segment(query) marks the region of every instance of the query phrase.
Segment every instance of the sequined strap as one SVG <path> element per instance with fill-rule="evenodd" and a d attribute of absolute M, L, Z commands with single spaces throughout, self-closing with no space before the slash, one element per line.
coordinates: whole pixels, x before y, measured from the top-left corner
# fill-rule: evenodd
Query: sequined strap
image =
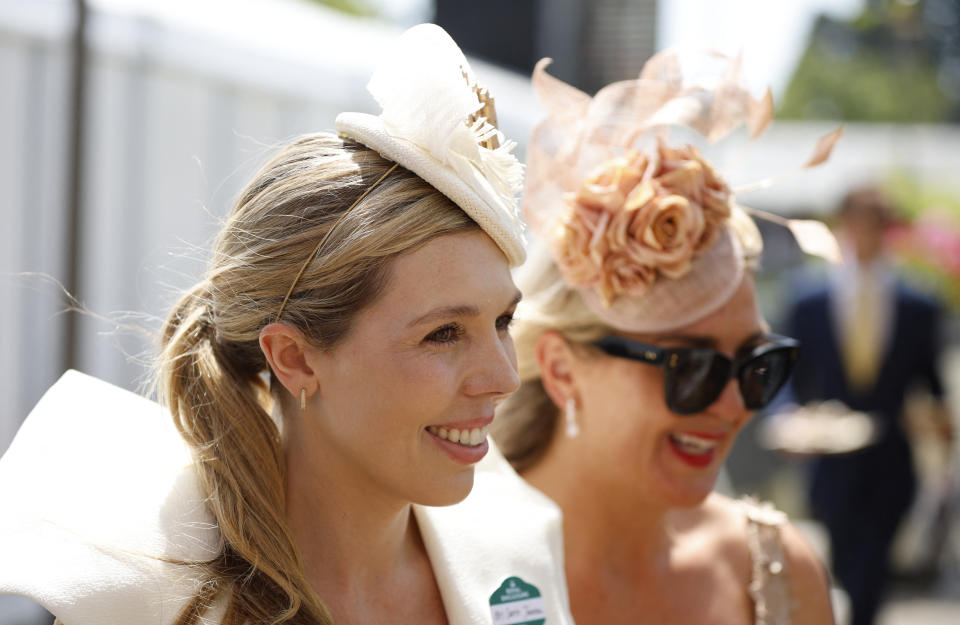
<path fill-rule="evenodd" d="M 790 625 L 790 602 L 785 555 L 779 528 L 787 522 L 787 517 L 768 503 L 761 503 L 748 497 L 740 501 L 743 506 L 747 522 L 747 537 L 752 563 L 752 569 L 749 593 L 754 604 L 755 618 L 755 625 Z"/>

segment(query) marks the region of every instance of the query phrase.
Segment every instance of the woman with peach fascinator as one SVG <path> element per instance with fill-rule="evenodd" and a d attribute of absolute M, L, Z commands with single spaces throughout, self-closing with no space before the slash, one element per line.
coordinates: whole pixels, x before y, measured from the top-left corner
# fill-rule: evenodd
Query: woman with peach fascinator
<path fill-rule="evenodd" d="M 808 625 L 833 623 L 827 574 L 817 555 L 781 512 L 753 500 L 734 500 L 712 492 L 720 468 L 739 431 L 757 410 L 768 404 L 787 379 L 797 354 L 797 341 L 771 333 L 758 308 L 753 269 L 762 244 L 757 229 L 720 173 L 692 146 L 672 141 L 667 131 L 718 140 L 743 122 L 755 137 L 772 119 L 770 95 L 756 100 L 742 84 L 738 62 L 711 55 L 723 68 L 709 87 L 684 80 L 681 53 L 669 50 L 650 59 L 638 80 L 613 83 L 591 97 L 547 74 L 547 59 L 537 65 L 532 82 L 548 114 L 532 131 L 522 211 L 537 238 L 517 279 L 524 295 L 514 328 L 522 386 L 500 406 L 493 433 L 505 456 L 528 482 L 559 504 L 564 514 L 565 565 L 573 615 L 580 625 L 626 623 Z M 820 224 L 788 223 L 804 250 L 833 252 L 836 244 Z M 807 166 L 824 161 L 840 132 L 822 138 Z"/>
<path fill-rule="evenodd" d="M 368 88 L 382 108 L 381 114 L 343 113 L 336 118 L 336 133 L 318 132 L 298 138 L 279 150 L 242 191 L 215 244 L 207 274 L 176 303 L 163 328 L 158 367 L 160 405 L 77 372 L 69 372 L 40 400 L 0 463 L 0 593 L 22 594 L 40 602 L 65 625 L 319 625 L 368 623 L 460 625 L 520 623 L 571 624 L 561 556 L 560 512 L 555 505 L 520 479 L 486 437 L 496 404 L 519 386 L 509 326 L 520 295 L 509 272 L 525 258 L 516 198 L 523 170 L 495 123 L 492 99 L 479 85 L 457 44 L 437 25 L 419 25 L 404 33 L 375 71 Z"/>

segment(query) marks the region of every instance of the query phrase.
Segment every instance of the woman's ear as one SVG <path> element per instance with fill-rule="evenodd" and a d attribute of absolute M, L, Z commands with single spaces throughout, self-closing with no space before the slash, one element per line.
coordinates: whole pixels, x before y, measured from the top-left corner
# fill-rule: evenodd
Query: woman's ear
<path fill-rule="evenodd" d="M 314 369 L 310 364 L 309 354 L 314 349 L 306 340 L 301 331 L 281 323 L 272 323 L 260 330 L 259 343 L 274 376 L 299 402 L 302 395 L 310 397 L 319 389 L 319 383 Z"/>
<path fill-rule="evenodd" d="M 542 384 L 547 394 L 558 408 L 563 410 L 569 398 L 573 398 L 579 405 L 579 395 L 576 388 L 576 381 L 574 375 L 574 362 L 575 356 L 570 346 L 560 332 L 550 330 L 540 334 L 535 347 L 535 354 L 540 371 Z"/>

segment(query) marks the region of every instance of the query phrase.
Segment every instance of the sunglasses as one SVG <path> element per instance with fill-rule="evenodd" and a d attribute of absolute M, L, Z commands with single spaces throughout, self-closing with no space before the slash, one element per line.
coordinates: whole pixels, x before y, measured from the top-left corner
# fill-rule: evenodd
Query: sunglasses
<path fill-rule="evenodd" d="M 697 413 L 707 408 L 719 397 L 730 379 L 736 376 L 740 391 L 747 409 L 757 410 L 768 405 L 790 376 L 798 355 L 799 342 L 792 338 L 766 333 L 757 341 L 752 340 L 739 349 L 734 360 L 712 349 L 704 347 L 663 348 L 615 335 L 611 335 L 592 343 L 608 355 L 658 366 L 664 371 L 665 402 L 671 411 L 684 415 Z"/>

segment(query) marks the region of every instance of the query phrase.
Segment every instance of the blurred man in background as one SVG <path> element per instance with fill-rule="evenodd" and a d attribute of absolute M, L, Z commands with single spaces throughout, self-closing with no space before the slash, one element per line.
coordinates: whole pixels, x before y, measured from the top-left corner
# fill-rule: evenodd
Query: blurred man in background
<path fill-rule="evenodd" d="M 935 400 L 935 413 L 943 439 L 949 441 L 953 432 L 942 400 L 943 388 L 937 369 L 939 354 L 939 308 L 935 301 L 907 288 L 897 278 L 884 250 L 885 233 L 893 218 L 890 203 L 876 187 L 851 190 L 842 202 L 838 214 L 838 235 L 845 260 L 824 283 L 800 296 L 789 312 L 786 332 L 801 341 L 801 355 L 791 383 L 794 399 L 802 404 L 825 400 L 838 400 L 853 410 L 874 416 L 877 434 L 872 443 L 849 453 L 821 456 L 814 462 L 810 490 L 811 511 L 826 527 L 830 537 L 834 574 L 851 598 L 852 625 L 872 625 L 889 571 L 890 549 L 898 528 L 910 507 L 917 486 L 911 452 L 902 417 L 908 392 L 922 382 Z"/>

